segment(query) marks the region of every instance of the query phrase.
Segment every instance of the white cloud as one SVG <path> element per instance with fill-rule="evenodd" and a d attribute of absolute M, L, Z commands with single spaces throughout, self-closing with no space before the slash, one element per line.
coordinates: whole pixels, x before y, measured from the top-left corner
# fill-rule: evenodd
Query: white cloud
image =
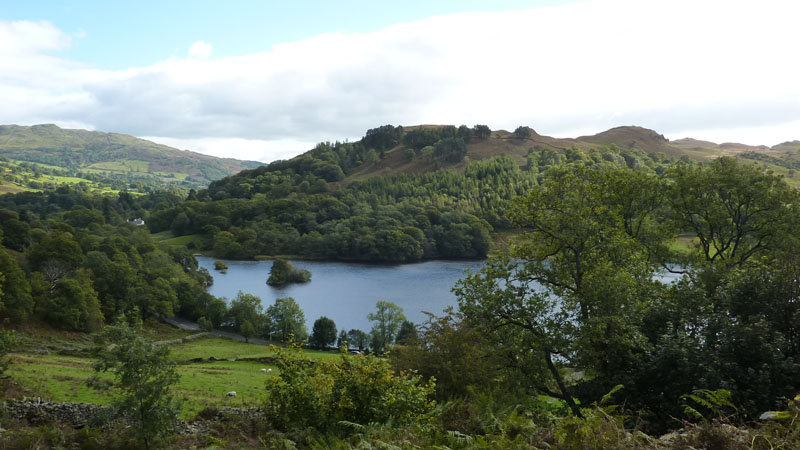
<path fill-rule="evenodd" d="M 317 142 L 307 142 L 292 140 L 264 140 L 233 138 L 208 138 L 186 139 L 163 137 L 142 136 L 142 138 L 158 143 L 183 150 L 188 150 L 222 158 L 232 158 L 241 160 L 260 161 L 270 161 L 290 158 L 313 148 Z"/>
<path fill-rule="evenodd" d="M 95 70 L 46 54 L 70 46 L 70 37 L 45 22 L 0 22 L 0 123 L 79 123 L 96 129 L 151 136 L 199 151 L 252 156 L 234 156 L 268 161 L 304 151 L 320 140 L 358 139 L 367 129 L 387 123 L 408 125 L 423 123 L 482 124 L 508 129 L 525 124 L 546 135 L 569 136 L 598 132 L 616 126 L 633 124 L 650 127 L 674 139 L 689 135 L 721 142 L 746 138 L 750 144 L 772 144 L 800 137 L 800 88 L 794 19 L 800 15 L 800 4 L 789 1 L 658 1 L 608 0 L 512 12 L 455 14 L 390 26 L 372 33 L 332 33 L 275 46 L 270 51 L 242 56 L 210 59 L 211 46 L 200 40 L 190 47 L 189 58 L 174 58 L 147 66 L 120 71 Z"/>
<path fill-rule="evenodd" d="M 206 59 L 210 57 L 212 53 L 212 48 L 211 44 L 205 42 L 201 40 L 202 41 L 197 41 L 193 44 L 191 46 L 188 51 L 188 57 Z"/>

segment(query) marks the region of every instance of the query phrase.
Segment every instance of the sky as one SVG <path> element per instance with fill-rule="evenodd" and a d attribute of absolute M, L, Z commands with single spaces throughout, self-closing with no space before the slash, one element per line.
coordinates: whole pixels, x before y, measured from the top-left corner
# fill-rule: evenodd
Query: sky
<path fill-rule="evenodd" d="M 636 125 L 653 129 L 670 139 L 689 138 L 767 146 L 800 138 L 800 62 L 795 21 L 800 15 L 800 1 L 639 0 L 511 1 L 452 0 L 391 2 L 359 0 L 278 2 L 274 1 L 16 1 L 0 0 L 0 124 L 54 123 L 63 127 L 125 133 L 180 148 L 218 156 L 267 162 L 292 157 L 323 141 L 359 140 L 367 130 L 384 124 L 484 124 L 509 131 L 523 124 L 546 136 L 569 137 L 592 134 L 617 126 Z"/>

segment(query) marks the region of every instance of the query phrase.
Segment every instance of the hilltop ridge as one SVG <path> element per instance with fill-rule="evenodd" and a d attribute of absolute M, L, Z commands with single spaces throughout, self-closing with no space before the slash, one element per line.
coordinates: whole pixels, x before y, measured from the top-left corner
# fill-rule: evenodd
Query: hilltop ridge
<path fill-rule="evenodd" d="M 733 156 L 752 164 L 759 163 L 779 174 L 791 177 L 790 171 L 800 164 L 800 140 L 788 141 L 771 147 L 764 145 L 752 145 L 728 142 L 717 143 L 695 139 L 689 137 L 671 141 L 657 131 L 639 126 L 628 125 L 616 127 L 593 135 L 586 135 L 573 138 L 560 138 L 543 135 L 528 127 L 529 134 L 522 136 L 506 130 L 493 130 L 486 139 L 472 139 L 467 142 L 466 158 L 457 162 L 433 162 L 420 158 L 407 158 L 405 152 L 408 147 L 401 141 L 382 152 L 382 158 L 361 165 L 348 173 L 346 181 L 358 181 L 378 175 L 422 173 L 444 168 L 464 169 L 469 161 L 483 160 L 502 154 L 509 156 L 521 166 L 525 166 L 528 155 L 532 152 L 550 150 L 562 154 L 573 148 L 586 153 L 608 147 L 624 150 L 642 151 L 648 154 L 659 154 L 661 158 L 674 159 L 685 157 L 699 161 L 706 161 L 722 156 Z M 425 124 L 415 126 L 403 127 L 404 132 L 422 129 L 430 130 L 453 126 Z"/>
<path fill-rule="evenodd" d="M 53 166 L 73 171 L 95 174 L 158 185 L 174 185 L 186 187 L 203 187 L 212 181 L 263 164 L 255 161 L 242 161 L 230 158 L 218 158 L 194 152 L 174 148 L 124 134 L 74 129 L 64 129 L 52 124 L 41 124 L 32 126 L 0 125 L 0 155 L 9 159 Z"/>

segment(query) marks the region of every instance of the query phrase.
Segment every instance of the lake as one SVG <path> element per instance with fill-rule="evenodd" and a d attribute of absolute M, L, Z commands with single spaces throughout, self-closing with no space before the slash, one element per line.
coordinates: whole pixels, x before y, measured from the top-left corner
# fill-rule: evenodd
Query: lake
<path fill-rule="evenodd" d="M 312 277 L 309 283 L 293 284 L 278 288 L 265 284 L 273 261 L 224 261 L 229 267 L 226 274 L 214 270 L 213 263 L 216 259 L 197 255 L 199 265 L 207 269 L 214 276 L 214 284 L 207 290 L 214 296 L 234 299 L 239 291 L 252 294 L 261 298 L 264 309 L 273 304 L 276 298 L 293 297 L 304 312 L 309 333 L 315 320 L 322 316 L 327 316 L 335 322 L 338 330 L 355 328 L 369 332 L 371 324 L 367 319 L 367 314 L 374 311 L 376 302 L 380 300 L 390 301 L 403 308 L 408 319 L 417 325 L 428 319 L 421 311 L 429 312 L 439 315 L 447 306 L 456 306 L 457 301 L 451 290 L 467 269 L 477 272 L 483 265 L 483 261 L 447 261 L 437 260 L 411 264 L 391 265 L 372 265 L 352 263 L 311 261 L 291 261 L 294 267 L 311 271 Z M 674 282 L 680 275 L 662 272 L 655 277 L 665 283 Z"/>
<path fill-rule="evenodd" d="M 199 265 L 209 270 L 214 278 L 214 283 L 207 291 L 214 296 L 233 299 L 239 291 L 252 294 L 261 298 L 265 310 L 278 297 L 293 297 L 304 312 L 309 333 L 316 318 L 327 316 L 335 322 L 338 330 L 355 328 L 368 332 L 372 325 L 367 319 L 367 314 L 374 311 L 376 302 L 380 300 L 390 301 L 403 308 L 408 319 L 416 324 L 424 322 L 427 318 L 421 311 L 431 312 L 439 316 L 446 307 L 456 305 L 456 298 L 450 290 L 458 280 L 464 277 L 465 270 L 478 271 L 482 266 L 484 261 L 429 261 L 411 264 L 393 265 L 372 265 L 352 263 L 312 261 L 291 261 L 294 267 L 311 271 L 312 277 L 309 283 L 288 285 L 279 289 L 265 284 L 273 261 L 224 261 L 229 267 L 225 275 L 213 269 L 214 258 L 198 256 Z"/>

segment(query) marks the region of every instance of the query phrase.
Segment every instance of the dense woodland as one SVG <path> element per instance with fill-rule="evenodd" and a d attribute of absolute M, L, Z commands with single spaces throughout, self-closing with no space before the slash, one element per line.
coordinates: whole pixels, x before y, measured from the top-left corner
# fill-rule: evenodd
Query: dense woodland
<path fill-rule="evenodd" d="M 386 126 L 368 132 L 364 140 L 354 143 L 322 143 L 309 153 L 288 161 L 281 161 L 214 182 L 205 190 L 190 193 L 186 201 L 176 205 L 160 204 L 152 210 L 147 223 L 152 232 L 170 230 L 176 235 L 198 234 L 205 237 L 203 249 L 223 258 L 246 259 L 259 255 L 291 255 L 317 258 L 382 262 L 406 262 L 434 258 L 484 258 L 490 247 L 490 230 L 510 230 L 512 226 L 504 214 L 513 199 L 540 184 L 551 167 L 563 165 L 602 168 L 630 168 L 659 173 L 672 162 L 663 155 L 649 155 L 640 151 L 604 147 L 588 154 L 574 148 L 563 154 L 552 150 L 531 148 L 524 168 L 505 155 L 468 163 L 464 171 L 442 169 L 416 175 L 378 176 L 342 185 L 345 175 L 361 165 L 371 163 L 380 158 L 380 152 L 399 143 L 402 129 Z M 461 127 L 423 128 L 407 132 L 401 139 L 411 158 L 425 158 L 434 168 L 444 161 L 453 161 L 452 152 L 436 149 L 464 145 L 465 140 L 485 138 L 488 128 L 477 124 L 474 128 Z M 465 153 L 458 153 L 457 161 L 463 160 Z M 368 147 L 373 141 L 378 149 Z"/>
<path fill-rule="evenodd" d="M 371 131 L 357 143 L 322 143 L 309 153 L 225 178 L 184 198 L 169 192 L 104 196 L 64 186 L 45 192 L 0 196 L 3 247 L 0 251 L 0 315 L 14 324 L 35 320 L 72 330 L 98 331 L 121 315 L 145 318 L 158 313 L 200 319 L 205 328 L 229 327 L 245 335 L 285 340 L 307 337 L 304 316 L 293 299 L 281 299 L 264 311 L 258 298 L 244 293 L 227 303 L 204 291 L 213 278 L 199 267 L 189 248 L 157 246 L 148 232 L 172 231 L 175 235 L 200 234 L 205 238 L 202 250 L 223 258 L 249 258 L 259 255 L 286 255 L 383 262 L 415 261 L 425 258 L 483 258 L 488 254 L 491 230 L 520 230 L 524 237 L 490 258 L 480 272 L 468 275 L 454 287 L 459 308 L 414 327 L 392 305 L 379 302 L 372 337 L 360 330 L 341 331 L 337 343 L 388 354 L 382 358 L 343 355 L 341 363 L 311 364 L 290 348 L 277 360 L 281 374 L 266 385 L 267 434 L 279 433 L 303 446 L 319 448 L 357 436 L 400 443 L 408 438 L 420 446 L 535 448 L 553 444 L 560 448 L 646 448 L 650 438 L 625 431 L 634 429 L 656 435 L 687 425 L 681 419 L 712 425 L 712 419 L 743 423 L 756 419 L 764 410 L 781 409 L 800 389 L 800 260 L 800 198 L 779 176 L 725 157 L 704 164 L 610 146 L 586 153 L 574 148 L 564 152 L 532 148 L 523 167 L 505 155 L 468 163 L 462 172 L 447 168 L 447 163 L 463 159 L 462 144 L 491 132 L 481 126 L 406 130 L 388 125 Z M 343 183 L 345 175 L 399 147 L 410 158 L 425 158 L 441 170 Z M 321 347 L 331 344 L 336 326 L 321 318 L 314 325 L 311 341 Z M 790 428 L 763 431 L 766 442 L 798 443 Z M 661 283 L 655 275 L 666 270 L 683 274 L 676 283 Z M 589 439 L 613 437 L 616 444 L 604 447 Z M 125 220 L 145 216 L 148 230 Z M 690 246 L 675 245 L 679 234 L 693 240 Z"/>

